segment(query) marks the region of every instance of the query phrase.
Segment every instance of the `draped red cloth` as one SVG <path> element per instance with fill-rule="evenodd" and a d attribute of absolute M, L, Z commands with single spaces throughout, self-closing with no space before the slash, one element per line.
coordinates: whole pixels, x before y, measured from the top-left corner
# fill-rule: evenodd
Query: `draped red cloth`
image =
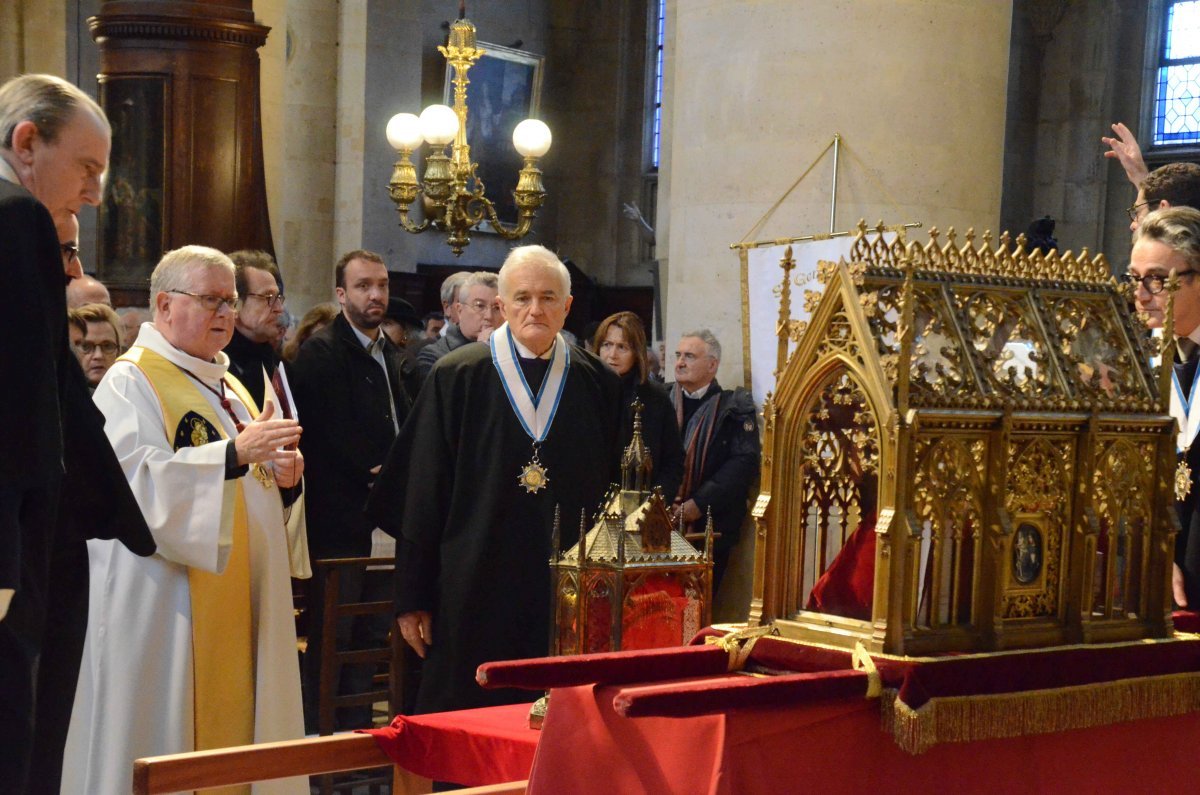
<path fill-rule="evenodd" d="M 804 609 L 861 620 L 870 620 L 872 616 L 876 539 L 875 516 L 863 520 L 847 539 L 832 562 L 813 587 Z"/>
<path fill-rule="evenodd" d="M 662 717 L 624 719 L 613 708 L 617 687 L 584 686 L 554 690 L 527 792 L 538 795 L 568 791 L 576 795 L 649 792 L 757 795 L 808 791 L 826 793 L 901 792 L 993 793 L 998 792 L 1067 792 L 1112 793 L 1173 792 L 1187 789 L 1185 772 L 1166 755 L 1165 749 L 1191 747 L 1200 740 L 1200 718 L 1196 715 L 1135 721 L 1054 734 L 939 745 L 916 757 L 901 750 L 880 728 L 878 702 L 864 699 L 789 707 L 742 709 L 681 720 Z"/>
<path fill-rule="evenodd" d="M 729 655 L 715 645 L 489 663 L 480 667 L 478 678 L 483 686 L 542 689 L 590 684 L 631 685 L 661 684 L 664 688 L 652 692 L 657 711 L 651 712 L 632 691 L 622 698 L 622 710 L 679 717 L 760 704 L 767 693 L 780 706 L 836 697 L 833 688 L 865 693 L 865 684 L 857 691 L 846 682 L 821 686 L 820 678 L 853 669 L 851 652 L 764 637 L 757 640 L 748 661 L 751 669 L 768 671 L 778 676 L 812 674 L 805 678 L 783 680 L 788 684 L 774 684 L 766 679 L 729 674 L 729 682 L 716 686 L 710 679 L 727 671 Z M 932 698 L 992 695 L 1094 684 L 1120 680 L 1200 671 L 1200 639 L 1181 639 L 1167 642 L 1133 643 L 1017 651 L 1003 654 L 946 656 L 937 660 L 873 657 L 883 686 L 898 690 L 900 699 L 915 711 Z M 701 633 L 695 642 L 724 633 L 710 628 Z"/>
<path fill-rule="evenodd" d="M 365 732 L 373 735 L 380 748 L 399 766 L 425 778 L 473 786 L 523 780 L 529 776 L 540 732 L 528 728 L 529 704 L 517 704 L 449 712 L 395 717 L 390 726 Z"/>

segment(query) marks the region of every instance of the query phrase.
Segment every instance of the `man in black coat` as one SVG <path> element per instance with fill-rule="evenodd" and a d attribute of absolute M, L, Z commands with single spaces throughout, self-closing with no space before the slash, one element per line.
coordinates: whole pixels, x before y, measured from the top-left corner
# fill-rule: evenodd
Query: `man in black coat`
<path fill-rule="evenodd" d="M 388 303 L 388 272 L 379 254 L 358 250 L 344 254 L 335 267 L 336 294 L 343 310 L 329 326 L 309 338 L 288 370 L 300 416 L 304 418 L 305 432 L 300 445 L 306 461 L 306 503 L 309 549 L 313 560 L 369 556 L 374 525 L 363 510 L 374 480 L 407 414 L 415 388 L 414 376 L 396 347 L 381 330 Z M 315 712 L 320 659 L 322 584 L 314 577 L 309 623 L 309 652 L 305 656 L 305 706 L 311 728 Z M 391 600 L 390 582 L 344 575 L 340 601 Z M 387 630 L 386 623 L 346 622 L 338 630 L 339 647 L 377 645 Z M 342 690 L 360 691 L 372 672 L 365 666 L 353 666 L 343 673 Z M 369 719 L 369 710 L 341 711 L 338 724 L 345 728 L 362 728 Z"/>
<path fill-rule="evenodd" d="M 85 378 L 68 346 L 64 283 L 80 274 L 77 258 L 63 258 L 54 219 L 65 221 L 85 204 L 97 205 L 110 145 L 110 130 L 102 110 L 75 86 L 47 75 L 24 75 L 0 86 L 0 259 L 0 291 L 13 298 L 1 320 L 11 341 L 5 362 L 12 381 L 0 394 L 0 551 L 0 756 L 0 792 L 56 791 L 86 627 L 88 583 L 87 538 L 118 538 L 137 554 L 152 555 L 155 545 L 104 433 L 102 416 L 91 402 Z"/>
<path fill-rule="evenodd" d="M 758 475 L 761 455 L 761 447 L 753 398 L 746 389 L 722 390 L 715 378 L 721 355 L 720 344 L 709 330 L 684 333 L 677 348 L 674 383 L 670 391 L 685 450 L 684 478 L 678 497 L 678 510 L 691 533 L 703 533 L 707 514 L 711 513 L 715 532 L 713 589 L 715 593 L 724 573 L 732 549 L 738 540 L 747 513 L 750 490 Z"/>
<path fill-rule="evenodd" d="M 368 510 L 380 527 L 397 535 L 396 619 L 402 637 L 424 661 L 415 711 L 431 712 L 533 700 L 538 693 L 509 689 L 483 690 L 474 681 L 476 666 L 485 661 L 547 655 L 551 601 L 549 560 L 555 510 L 562 515 L 562 548 L 574 544 L 581 511 L 590 521 L 615 473 L 620 386 L 617 377 L 592 354 L 567 344 L 560 333 L 571 304 L 569 273 L 554 254 L 540 245 L 513 248 L 499 274 L 500 300 L 505 321 L 485 344 L 468 344 L 446 355 L 432 370 L 371 494 Z"/>
<path fill-rule="evenodd" d="M 228 255 L 235 265 L 235 281 L 239 302 L 234 334 L 224 351 L 230 358 L 229 371 L 245 386 L 260 410 L 264 408 L 265 379 L 275 379 L 280 360 L 275 344 L 279 337 L 279 319 L 284 311 L 284 297 L 280 282 L 279 270 L 273 258 L 266 252 L 254 250 L 234 251 Z M 290 413 L 284 412 L 281 416 L 292 418 Z"/>

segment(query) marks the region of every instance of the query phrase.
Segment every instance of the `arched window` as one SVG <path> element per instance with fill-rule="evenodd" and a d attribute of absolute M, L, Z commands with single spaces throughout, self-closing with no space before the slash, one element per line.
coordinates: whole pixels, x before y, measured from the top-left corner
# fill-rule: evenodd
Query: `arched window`
<path fill-rule="evenodd" d="M 1152 147 L 1188 145 L 1200 143 L 1200 0 L 1163 0 L 1161 16 L 1151 22 L 1151 32 L 1157 20 L 1161 26 L 1153 56 L 1157 64 L 1154 73 L 1151 125 L 1152 134 L 1150 143 Z"/>

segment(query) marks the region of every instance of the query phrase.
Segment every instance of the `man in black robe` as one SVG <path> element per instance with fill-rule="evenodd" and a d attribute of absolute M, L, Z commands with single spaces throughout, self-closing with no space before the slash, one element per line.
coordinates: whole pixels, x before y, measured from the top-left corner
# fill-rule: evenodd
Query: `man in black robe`
<path fill-rule="evenodd" d="M 82 275 L 77 258 L 64 259 L 55 226 L 64 223 L 85 204 L 99 205 L 101 177 L 109 159 L 110 131 L 102 110 L 76 87 L 50 75 L 25 75 L 6 82 L 0 89 L 0 262 L 0 292 L 12 299 L 0 319 L 10 344 L 4 361 L 10 382 L 0 392 L 0 561 L 0 792 L 57 791 L 67 730 L 86 630 L 88 589 L 87 538 L 118 538 L 136 554 L 150 555 L 156 547 L 103 430 L 103 417 L 90 399 L 87 382 L 68 344 L 64 282 Z"/>
<path fill-rule="evenodd" d="M 569 273 L 553 253 L 538 245 L 513 249 L 500 272 L 499 299 L 507 322 L 494 332 L 488 344 L 470 343 L 442 358 L 429 375 L 373 489 L 367 510 L 380 526 L 397 537 L 397 610 L 400 634 L 425 661 L 415 711 L 433 712 L 531 700 L 537 695 L 528 691 L 484 690 L 474 682 L 476 667 L 486 661 L 547 655 L 551 609 L 549 561 L 555 509 L 561 510 L 563 546 L 573 543 L 582 511 L 591 521 L 615 472 L 619 400 L 619 380 L 597 358 L 578 347 L 569 347 L 559 334 L 571 304 Z"/>

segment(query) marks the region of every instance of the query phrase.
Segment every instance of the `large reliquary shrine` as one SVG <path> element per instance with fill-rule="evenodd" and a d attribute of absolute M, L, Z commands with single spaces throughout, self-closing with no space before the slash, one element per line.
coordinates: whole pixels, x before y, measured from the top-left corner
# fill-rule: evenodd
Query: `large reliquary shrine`
<path fill-rule="evenodd" d="M 791 320 L 791 249 L 782 261 L 777 388 L 765 400 L 761 492 L 753 511 L 758 537 L 750 623 L 771 624 L 785 637 L 903 655 L 989 650 L 1166 637 L 1172 633 L 1170 577 L 1177 520 L 1174 515 L 1175 427 L 1167 406 L 1170 372 L 1151 365 L 1158 344 L 1132 314 L 1130 295 L 1113 277 L 1103 255 L 1026 252 L 1023 238 L 957 242 L 951 229 L 944 244 L 934 228 L 925 245 L 861 226 L 849 259 L 820 266 L 824 290 L 808 294 L 809 322 Z"/>

